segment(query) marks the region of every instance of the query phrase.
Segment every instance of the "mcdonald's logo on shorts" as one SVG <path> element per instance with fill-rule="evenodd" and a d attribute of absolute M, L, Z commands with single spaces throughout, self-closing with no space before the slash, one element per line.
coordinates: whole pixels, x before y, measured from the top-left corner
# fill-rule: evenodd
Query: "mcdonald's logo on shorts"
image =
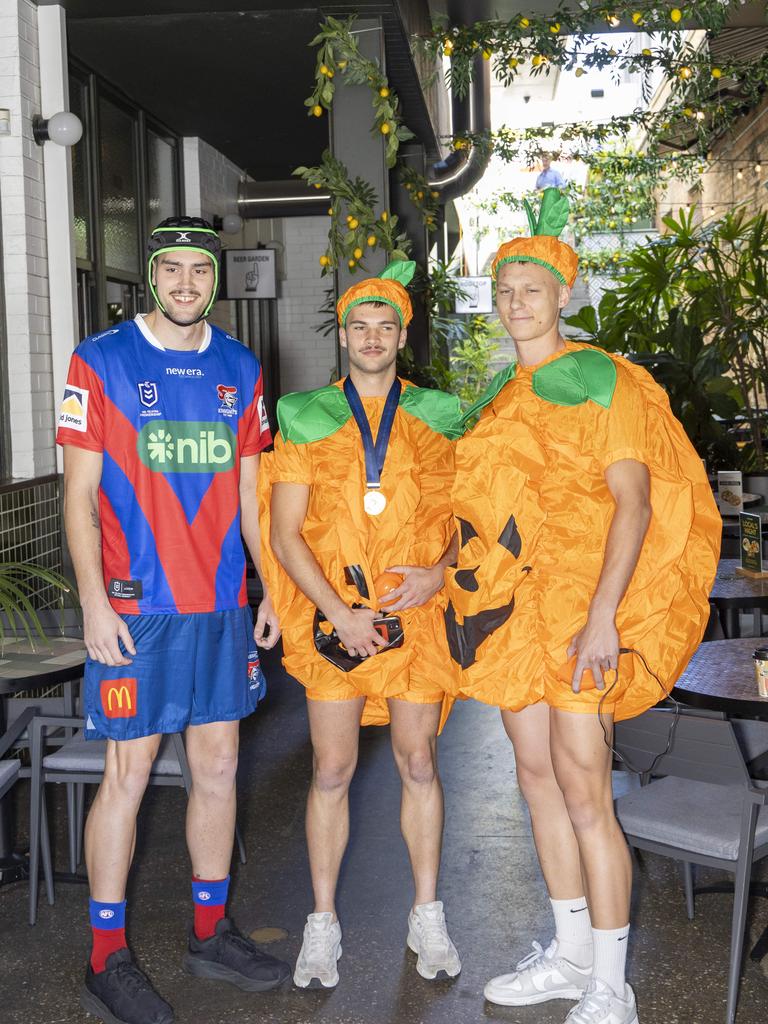
<path fill-rule="evenodd" d="M 137 681 L 134 677 L 114 680 L 105 680 L 100 683 L 101 702 L 106 717 L 111 719 L 118 718 L 127 718 L 136 716 L 137 694 Z"/>

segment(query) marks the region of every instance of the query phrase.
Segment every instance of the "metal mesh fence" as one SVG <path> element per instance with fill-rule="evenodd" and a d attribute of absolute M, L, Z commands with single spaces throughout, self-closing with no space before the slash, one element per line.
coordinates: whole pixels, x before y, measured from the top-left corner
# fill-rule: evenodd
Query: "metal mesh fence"
<path fill-rule="evenodd" d="M 33 562 L 46 568 L 62 572 L 62 542 L 60 517 L 59 482 L 57 477 L 0 492 L 0 562 Z M 39 609 L 54 607 L 59 601 L 61 592 L 39 580 L 34 586 L 31 598 L 34 606 Z"/>

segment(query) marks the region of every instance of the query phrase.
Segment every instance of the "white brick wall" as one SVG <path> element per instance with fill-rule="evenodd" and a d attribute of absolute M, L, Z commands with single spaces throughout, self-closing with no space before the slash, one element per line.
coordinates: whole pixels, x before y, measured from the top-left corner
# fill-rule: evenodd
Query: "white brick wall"
<path fill-rule="evenodd" d="M 12 456 L 12 472 L 17 478 L 38 476 L 55 471 L 51 345 L 42 148 L 34 143 L 31 124 L 33 116 L 41 111 L 37 23 L 37 7 L 29 0 L 0 0 L 0 107 L 10 108 L 11 135 L 0 138 L 0 193 L 7 330 Z"/>
<path fill-rule="evenodd" d="M 283 262 L 285 278 L 280 284 L 278 306 L 278 320 L 280 340 L 280 365 L 281 389 L 283 393 L 317 388 L 328 384 L 336 369 L 336 334 L 324 336 L 315 329 L 326 317 L 318 312 L 326 297 L 326 289 L 333 286 L 333 276 L 321 277 L 319 257 L 327 247 L 328 217 L 297 217 L 283 219 L 283 237 L 284 245 Z"/>

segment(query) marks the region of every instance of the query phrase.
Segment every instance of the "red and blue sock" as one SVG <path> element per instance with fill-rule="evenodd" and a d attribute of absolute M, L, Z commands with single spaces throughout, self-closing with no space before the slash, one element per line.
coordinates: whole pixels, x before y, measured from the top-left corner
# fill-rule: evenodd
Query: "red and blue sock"
<path fill-rule="evenodd" d="M 192 884 L 192 895 L 194 907 L 194 930 L 196 937 L 200 940 L 205 940 L 215 935 L 217 922 L 224 918 L 229 886 L 230 875 L 222 880 L 205 880 L 193 875 Z"/>
<path fill-rule="evenodd" d="M 89 899 L 89 912 L 93 943 L 90 962 L 93 972 L 98 973 L 105 971 L 107 958 L 113 953 L 126 947 L 125 922 L 126 901 L 115 903 L 102 902 Z"/>

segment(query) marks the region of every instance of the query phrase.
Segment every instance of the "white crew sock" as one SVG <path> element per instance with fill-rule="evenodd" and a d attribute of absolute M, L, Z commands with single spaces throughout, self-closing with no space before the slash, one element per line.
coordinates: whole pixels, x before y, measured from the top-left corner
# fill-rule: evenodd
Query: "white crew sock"
<path fill-rule="evenodd" d="M 557 954 L 579 967 L 589 967 L 593 960 L 593 932 L 586 900 L 583 896 L 573 900 L 550 900 L 555 920 L 557 947 Z"/>
<path fill-rule="evenodd" d="M 597 978 L 609 985 L 616 995 L 623 999 L 625 992 L 625 967 L 628 941 L 629 925 L 622 928 L 611 930 L 593 929 L 594 957 L 593 978 Z"/>

